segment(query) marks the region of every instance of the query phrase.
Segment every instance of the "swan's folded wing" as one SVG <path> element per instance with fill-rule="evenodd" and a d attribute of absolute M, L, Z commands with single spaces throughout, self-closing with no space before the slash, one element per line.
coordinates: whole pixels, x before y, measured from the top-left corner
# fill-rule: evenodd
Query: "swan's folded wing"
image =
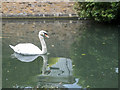
<path fill-rule="evenodd" d="M 22 43 L 15 46 L 15 52 L 27 55 L 27 54 L 29 55 L 32 54 L 30 55 L 36 54 L 40 54 L 41 52 L 41 51 L 38 47 L 33 44 L 29 43 L 24 43 L 22 44 Z"/>

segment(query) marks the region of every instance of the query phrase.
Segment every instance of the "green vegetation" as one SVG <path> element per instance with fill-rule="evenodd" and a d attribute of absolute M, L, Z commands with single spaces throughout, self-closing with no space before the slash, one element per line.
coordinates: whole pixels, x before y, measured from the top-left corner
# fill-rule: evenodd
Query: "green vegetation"
<path fill-rule="evenodd" d="M 120 21 L 119 16 L 120 18 L 120 2 L 79 2 L 75 4 L 75 8 L 78 14 L 81 18 L 84 17 L 82 18 L 86 17 L 91 18 L 97 21 L 102 22 L 108 22 L 117 21 L 119 19 Z"/>

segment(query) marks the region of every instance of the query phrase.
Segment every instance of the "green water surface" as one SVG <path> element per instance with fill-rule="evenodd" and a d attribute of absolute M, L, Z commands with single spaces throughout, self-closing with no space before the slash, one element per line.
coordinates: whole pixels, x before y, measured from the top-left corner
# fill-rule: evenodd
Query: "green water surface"
<path fill-rule="evenodd" d="M 39 88 L 43 87 L 56 87 L 59 85 L 60 89 L 65 84 L 71 84 L 75 83 L 75 78 L 79 79 L 77 85 L 83 88 L 117 88 L 118 86 L 118 74 L 116 68 L 118 68 L 118 26 L 114 25 L 108 25 L 95 23 L 91 21 L 87 21 L 67 20 L 61 20 L 57 21 L 51 20 L 19 20 L 15 19 L 17 20 L 3 20 L 2 30 L 2 50 L 3 48 L 2 57 L 2 87 L 5 88 L 20 88 L 29 87 L 36 88 L 39 83 Z M 38 32 L 42 29 L 47 30 L 50 37 L 49 39 L 45 39 L 48 49 L 48 64 L 47 68 L 57 63 L 59 58 L 67 58 L 71 60 L 72 62 L 72 72 L 70 77 L 74 78 L 69 81 L 67 77 L 57 76 L 51 79 L 47 78 L 49 76 L 44 76 L 44 82 L 42 82 L 42 78 L 35 78 L 38 76 L 42 74 L 43 62 L 43 61 L 42 57 L 38 57 L 34 60 L 31 62 L 23 62 L 15 58 L 10 54 L 14 53 L 12 49 L 9 46 L 9 44 L 15 45 L 19 43 L 25 43 L 27 42 L 32 43 L 40 47 L 40 41 L 39 43 Z M 60 78 L 64 80 L 63 82 L 58 80 L 56 80 Z M 48 86 L 47 81 L 48 80 L 49 80 L 49 84 Z"/>

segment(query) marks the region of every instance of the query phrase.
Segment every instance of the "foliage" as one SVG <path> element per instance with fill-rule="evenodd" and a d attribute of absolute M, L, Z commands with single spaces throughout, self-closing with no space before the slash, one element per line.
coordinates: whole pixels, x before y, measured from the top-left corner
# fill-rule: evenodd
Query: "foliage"
<path fill-rule="evenodd" d="M 110 21 L 119 19 L 120 15 L 119 12 L 120 14 L 120 2 L 79 2 L 75 4 L 75 8 L 77 12 L 80 17 L 87 17 L 92 18 L 97 21 L 104 22 L 110 22 Z"/>
<path fill-rule="evenodd" d="M 118 60 L 118 41 L 117 32 L 118 34 L 117 28 L 110 27 L 108 26 L 104 26 L 98 25 L 98 27 L 95 23 L 96 27 L 91 27 L 89 26 L 88 28 L 84 29 L 80 37 L 77 37 L 75 42 L 73 43 L 72 48 L 71 54 L 71 58 L 73 61 L 74 67 L 73 71 L 75 76 L 78 78 L 79 78 L 79 83 L 82 87 L 99 88 L 105 88 L 109 87 L 113 88 L 117 87 L 117 82 L 118 78 L 116 71 L 115 73 L 115 68 L 117 68 Z M 109 33 L 108 31 L 109 29 Z"/>

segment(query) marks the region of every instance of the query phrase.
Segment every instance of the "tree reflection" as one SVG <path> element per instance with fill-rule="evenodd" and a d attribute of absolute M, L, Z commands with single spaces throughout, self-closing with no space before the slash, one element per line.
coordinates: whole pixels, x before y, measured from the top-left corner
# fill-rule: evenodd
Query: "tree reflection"
<path fill-rule="evenodd" d="M 113 88 L 118 87 L 118 76 L 116 72 L 115 73 L 115 68 L 116 68 L 119 66 L 117 65 L 118 61 L 118 39 L 117 32 L 118 34 L 117 28 L 105 26 L 104 27 L 99 25 L 100 26 L 93 27 L 95 26 L 89 26 L 88 28 L 84 29 L 82 34 L 80 37 L 76 37 L 76 41 L 74 42 L 72 46 L 71 57 L 73 61 L 74 67 L 74 75 L 80 79 L 79 82 L 79 84 L 83 87 L 100 88 L 104 88 L 109 87 Z"/>

